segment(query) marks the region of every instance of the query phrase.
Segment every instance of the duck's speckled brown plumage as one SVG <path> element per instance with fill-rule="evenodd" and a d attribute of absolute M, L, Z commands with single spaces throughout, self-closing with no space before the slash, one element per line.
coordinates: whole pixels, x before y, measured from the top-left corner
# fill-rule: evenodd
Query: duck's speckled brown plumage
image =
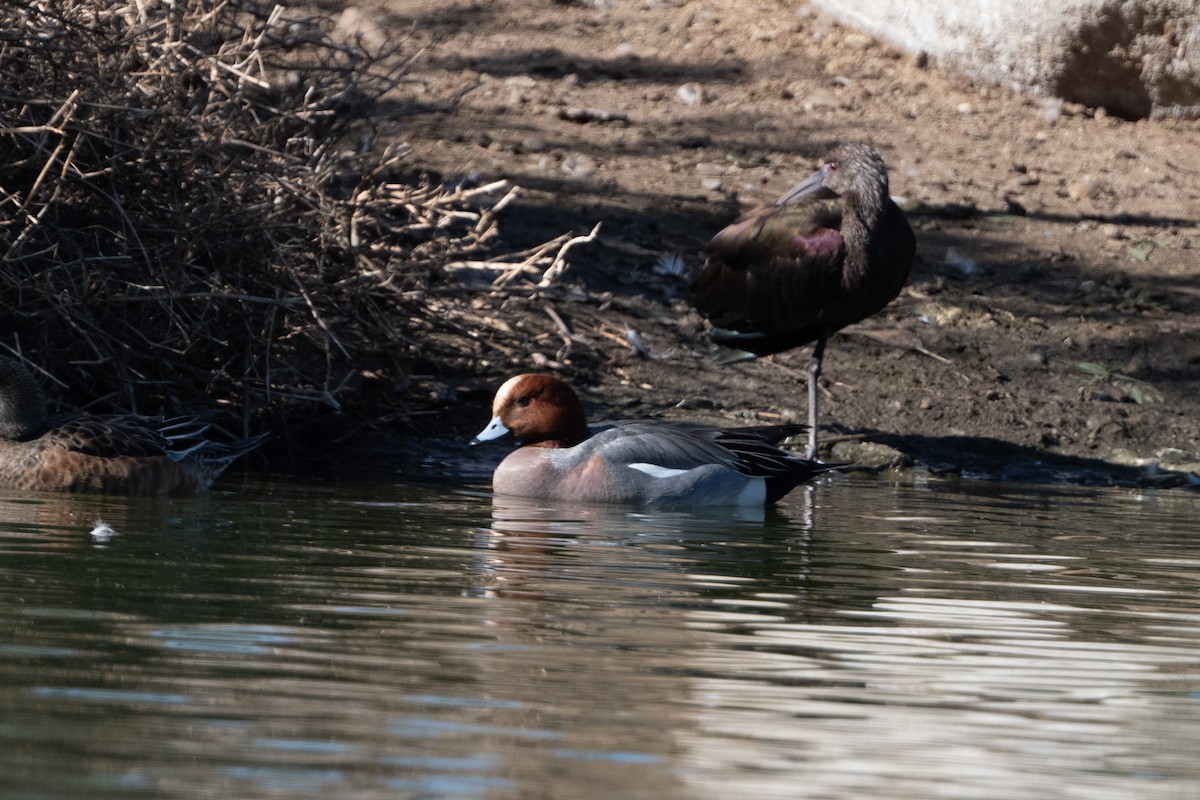
<path fill-rule="evenodd" d="M 739 350 L 747 357 L 766 355 L 816 342 L 810 373 L 810 457 L 815 456 L 816 382 L 826 341 L 833 332 L 876 313 L 897 296 L 906 282 L 915 252 L 915 237 L 903 213 L 890 198 L 887 173 L 881 156 L 865 144 L 845 144 L 828 153 L 820 171 L 782 197 L 775 206 L 756 210 L 718 233 L 708 247 L 708 261 L 693 288 L 696 308 L 714 324 L 710 335 L 716 343 Z"/>
<path fill-rule="evenodd" d="M 43 391 L 22 364 L 8 357 L 0 357 L 0 487 L 33 491 L 89 491 L 128 494 L 159 494 L 173 492 L 193 492 L 207 488 L 233 460 L 260 445 L 264 435 L 227 443 L 213 442 L 204 437 L 208 426 L 200 417 L 157 418 L 132 415 L 79 415 L 47 418 Z"/>

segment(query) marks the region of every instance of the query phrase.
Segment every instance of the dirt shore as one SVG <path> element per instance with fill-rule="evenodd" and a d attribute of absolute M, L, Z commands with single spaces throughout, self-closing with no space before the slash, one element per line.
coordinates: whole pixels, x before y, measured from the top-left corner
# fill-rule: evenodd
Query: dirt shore
<path fill-rule="evenodd" d="M 447 181 L 508 179 L 521 190 L 503 212 L 493 252 L 517 252 L 567 232 L 582 235 L 601 225 L 595 241 L 571 249 L 568 270 L 541 293 L 524 277 L 509 292 L 480 292 L 474 303 L 504 326 L 527 331 L 538 355 L 483 350 L 479 375 L 445 388 L 450 403 L 433 433 L 465 437 L 483 425 L 493 389 L 505 375 L 533 368 L 560 370 L 579 388 L 596 417 L 681 414 L 736 425 L 804 417 L 805 350 L 731 367 L 712 367 L 702 320 L 689 307 L 687 278 L 665 267 L 659 256 L 678 252 L 689 270 L 701 264 L 704 243 L 748 205 L 769 200 L 815 169 L 819 156 L 838 141 L 867 140 L 884 153 L 893 194 L 907 210 L 919 241 L 910 287 L 884 313 L 832 340 L 825 367 L 822 421 L 854 441 L 878 441 L 937 471 L 1015 480 L 1131 484 L 1148 476 L 1147 463 L 1185 474 L 1200 465 L 1200 122 L 1175 120 L 1129 122 L 1089 109 L 967 81 L 811 13 L 801 3 L 700 0 L 523 1 L 381 0 L 362 7 L 383 36 L 409 35 L 414 60 L 389 133 L 412 147 L 413 161 Z M 642 357 L 625 342 L 635 330 L 650 357 Z M 832 457 L 853 455 L 842 443 Z"/>

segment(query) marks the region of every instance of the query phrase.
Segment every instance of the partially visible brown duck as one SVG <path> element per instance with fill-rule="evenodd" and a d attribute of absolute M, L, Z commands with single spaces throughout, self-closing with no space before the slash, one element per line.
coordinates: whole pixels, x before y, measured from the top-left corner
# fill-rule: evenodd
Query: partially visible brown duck
<path fill-rule="evenodd" d="M 36 491 L 90 491 L 123 494 L 159 494 L 205 490 L 236 458 L 254 449 L 266 438 L 266 434 L 230 442 L 215 442 L 204 437 L 209 425 L 197 416 L 168 418 L 131 415 L 101 415 L 79 414 L 47 418 L 43 390 L 20 362 L 0 355 L 0 487 Z"/>
<path fill-rule="evenodd" d="M 809 443 L 806 458 L 814 458 L 817 450 L 817 383 L 827 342 L 832 333 L 879 311 L 898 295 L 907 280 L 915 249 L 915 237 L 901 209 L 890 199 L 886 169 L 879 153 L 866 144 L 852 143 L 839 146 L 827 155 L 818 171 L 779 198 L 775 205 L 755 210 L 717 234 L 708 246 L 708 261 L 693 288 L 695 306 L 713 325 L 710 335 L 715 343 L 737 350 L 720 360 L 727 362 L 775 353 L 816 342 L 808 371 Z"/>

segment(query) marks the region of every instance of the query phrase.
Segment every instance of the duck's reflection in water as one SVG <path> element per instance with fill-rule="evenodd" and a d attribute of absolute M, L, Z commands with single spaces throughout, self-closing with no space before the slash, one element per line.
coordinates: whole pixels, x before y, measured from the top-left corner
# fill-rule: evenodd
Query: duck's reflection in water
<path fill-rule="evenodd" d="M 809 487 L 799 487 L 783 509 L 711 508 L 700 511 L 557 503 L 506 496 L 493 497 L 491 523 L 480 545 L 491 577 L 483 591 L 497 644 L 478 665 L 489 675 L 488 684 L 507 686 L 525 710 L 536 705 L 557 731 L 571 731 L 569 761 L 595 761 L 598 785 L 613 789 L 612 777 L 599 777 L 618 760 L 630 782 L 624 787 L 638 796 L 673 797 L 694 796 L 673 765 L 696 746 L 690 742 L 698 734 L 695 707 L 706 702 L 693 691 L 692 667 L 711 646 L 711 632 L 695 621 L 719 609 L 720 598 L 753 590 L 759 569 L 773 570 L 771 553 L 787 535 L 792 559 L 806 549 L 813 508 Z M 561 789 L 579 791 L 579 774 Z"/>
<path fill-rule="evenodd" d="M 814 486 L 801 486 L 789 498 L 786 508 L 728 507 L 691 510 L 684 508 L 647 508 L 612 505 L 572 504 L 496 494 L 492 500 L 492 521 L 482 543 L 497 581 L 492 590 L 509 596 L 543 597 L 542 591 L 530 587 L 557 576 L 581 580 L 580 568 L 605 571 L 604 581 L 613 581 L 612 569 L 662 570 L 667 572 L 694 571 L 699 560 L 727 561 L 731 549 L 760 546 L 781 536 L 805 541 L 813 527 Z"/>

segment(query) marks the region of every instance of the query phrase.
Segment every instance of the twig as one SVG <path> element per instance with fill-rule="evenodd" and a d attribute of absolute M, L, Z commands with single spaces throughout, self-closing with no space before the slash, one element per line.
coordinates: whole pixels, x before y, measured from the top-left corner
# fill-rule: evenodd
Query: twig
<path fill-rule="evenodd" d="M 539 288 L 544 288 L 549 286 L 563 274 L 567 268 L 565 257 L 568 251 L 577 244 L 588 243 L 594 241 L 601 227 L 601 223 L 597 222 L 590 234 L 574 237 L 565 242 L 559 250 L 550 266 L 544 273 L 538 284 Z"/>

